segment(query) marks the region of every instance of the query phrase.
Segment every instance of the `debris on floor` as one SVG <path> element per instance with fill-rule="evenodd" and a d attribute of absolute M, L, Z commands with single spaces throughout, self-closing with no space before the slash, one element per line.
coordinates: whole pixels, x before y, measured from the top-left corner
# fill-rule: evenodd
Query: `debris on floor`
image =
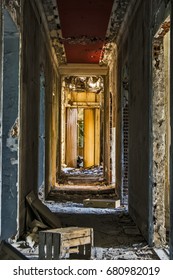
<path fill-rule="evenodd" d="M 79 180 L 81 184 L 81 181 L 85 182 L 89 182 L 93 181 L 95 185 L 105 184 L 105 182 L 103 176 L 103 166 L 92 166 L 87 168 L 81 167 L 79 166 L 80 164 L 78 166 L 78 168 L 69 167 L 65 167 L 63 166 L 61 170 L 61 175 L 57 182 L 60 184 L 68 184 L 70 185 L 77 184 Z"/>
<path fill-rule="evenodd" d="M 131 248 L 126 247 L 122 248 L 118 247 L 119 248 L 94 248 L 93 250 L 92 259 L 101 260 L 150 260 L 159 259 L 155 253 L 154 253 L 153 249 L 149 247 L 142 243 L 139 243 L 134 249 L 133 247 Z"/>
<path fill-rule="evenodd" d="M 13 241 L 12 240 L 11 245 L 24 255 L 28 259 L 39 259 L 39 241 L 38 236 L 40 231 L 60 227 L 69 227 L 92 228 L 94 233 L 94 244 L 91 250 L 91 259 L 102 260 L 155 260 L 160 259 L 153 249 L 154 248 L 150 248 L 137 227 L 129 215 L 126 208 L 122 207 L 114 208 L 102 208 L 86 207 L 81 203 L 68 202 L 64 203 L 58 203 L 54 201 L 40 201 L 34 193 L 30 193 L 27 197 L 27 201 L 35 216 L 35 218 L 28 224 L 29 230 L 25 237 L 25 240 L 21 240 L 17 242 Z"/>
<path fill-rule="evenodd" d="M 71 175 L 74 176 L 78 175 L 83 176 L 81 175 L 85 176 L 88 175 L 103 176 L 103 166 L 90 166 L 92 167 L 84 168 L 80 168 L 66 167 L 62 168 L 62 175 L 65 174 Z"/>
<path fill-rule="evenodd" d="M 0 242 L 0 260 L 27 260 L 27 257 L 15 248 L 10 244 L 4 240 Z"/>

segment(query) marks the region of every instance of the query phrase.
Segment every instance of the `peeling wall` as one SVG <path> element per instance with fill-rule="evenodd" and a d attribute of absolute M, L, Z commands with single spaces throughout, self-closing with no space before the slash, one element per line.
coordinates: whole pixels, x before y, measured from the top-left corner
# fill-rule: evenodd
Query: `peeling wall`
<path fill-rule="evenodd" d="M 0 157 L 1 175 L 1 183 L 0 181 L 1 195 L 0 197 L 1 201 L 1 215 L 0 220 L 1 226 L 1 230 L 0 234 L 2 239 L 6 239 L 11 236 L 17 234 L 17 213 L 18 191 L 18 152 L 19 148 L 18 143 L 19 134 L 18 123 L 18 103 L 19 91 L 18 93 L 19 85 L 19 33 L 17 28 L 8 12 L 4 8 L 3 13 L 4 20 L 3 39 L 3 66 L 2 70 L 3 74 L 3 85 L 1 88 L 1 106 L 0 110 L 1 118 L 1 153 Z"/>
<path fill-rule="evenodd" d="M 165 95 L 165 91 L 164 68 L 164 61 L 163 40 L 159 41 L 155 40 L 153 44 L 155 55 L 153 62 L 153 202 L 154 228 L 154 241 L 156 245 L 161 245 L 159 244 L 165 243 L 166 239 L 165 218 L 164 188 L 165 184 L 165 165 L 166 143 L 166 126 Z M 156 49 L 160 51 L 156 53 Z"/>
<path fill-rule="evenodd" d="M 111 53 L 111 59 L 109 62 L 109 88 L 110 86 L 109 90 L 112 96 L 112 102 L 111 106 L 112 116 L 110 131 L 111 137 L 111 145 L 110 143 L 111 149 L 111 167 L 112 171 L 111 182 L 117 186 L 116 183 L 116 119 L 117 101 L 116 103 L 117 95 L 117 51 L 116 44 L 114 44 L 114 47 Z"/>
<path fill-rule="evenodd" d="M 39 125 L 39 118 L 40 74 L 44 72 L 45 82 L 45 148 L 45 180 L 46 192 L 46 197 L 52 185 L 54 185 L 56 181 L 56 156 L 58 127 L 57 122 L 58 79 L 58 76 L 55 64 L 52 61 L 42 31 L 44 29 L 38 15 L 38 12 L 32 1 L 24 1 L 24 5 L 22 7 L 22 24 L 21 65 L 22 69 L 21 84 L 21 109 L 20 124 L 21 128 L 20 155 L 20 229 L 21 233 L 25 229 L 26 207 L 25 196 L 32 190 L 37 193 L 38 179 L 38 165 Z"/>
<path fill-rule="evenodd" d="M 119 41 L 118 50 L 119 80 L 121 80 L 120 74 L 125 63 L 128 62 L 129 68 L 129 212 L 136 223 L 147 240 L 152 244 L 154 231 L 156 235 L 160 235 L 160 241 L 164 245 L 165 235 L 164 221 L 165 217 L 163 196 L 163 185 L 161 189 L 153 189 L 154 193 L 156 192 L 157 198 L 155 201 L 155 206 L 153 211 L 153 193 L 151 193 L 153 185 L 151 168 L 152 164 L 151 153 L 151 130 L 150 123 L 152 119 L 150 108 L 152 103 L 152 87 L 151 74 L 152 56 L 151 52 L 152 46 L 152 39 L 150 35 L 155 30 L 157 31 L 165 16 L 169 8 L 167 5 L 169 1 L 140 1 L 129 19 L 129 24 L 125 32 L 126 36 L 122 37 Z M 161 182 L 163 175 L 165 179 L 164 171 L 159 168 L 158 173 L 154 175 Z M 162 110 L 158 112 L 157 120 L 161 118 L 160 127 L 165 124 L 162 120 Z M 161 162 L 163 156 L 159 154 L 159 149 L 164 149 L 163 144 L 159 147 L 153 147 L 157 150 Z M 159 102 L 164 101 L 158 99 L 158 93 L 156 97 L 156 110 L 159 110 Z M 118 170 L 117 180 L 120 180 L 121 172 L 122 171 Z M 155 214 L 158 218 L 157 225 L 155 223 Z M 155 237 L 155 243 L 159 240 Z M 119 114 L 116 114 L 120 121 Z M 119 83 L 119 92 L 121 85 Z M 118 154 L 118 161 L 120 159 Z"/>
<path fill-rule="evenodd" d="M 166 226 L 169 230 L 169 164 L 170 164 L 169 157 L 169 111 L 168 109 L 170 105 L 169 100 L 169 75 L 168 62 L 169 58 L 170 58 L 168 54 L 169 50 L 169 44 L 165 42 L 167 37 L 166 33 L 169 31 L 170 19 L 167 19 L 162 25 L 159 30 L 155 36 L 153 43 L 153 111 L 153 205 L 154 227 L 154 243 L 158 246 L 164 245 L 166 242 Z"/>

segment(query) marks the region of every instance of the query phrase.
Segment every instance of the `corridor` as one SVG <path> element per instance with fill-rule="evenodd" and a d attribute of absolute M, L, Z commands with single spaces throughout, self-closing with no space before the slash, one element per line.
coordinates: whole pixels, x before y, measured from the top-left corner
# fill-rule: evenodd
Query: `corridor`
<path fill-rule="evenodd" d="M 172 21 L 173 5 L 172 0 L 69 0 L 2 0 L 0 4 L 0 242 L 7 241 L 29 258 L 38 259 L 38 239 L 35 247 L 28 245 L 25 239 L 32 233 L 30 225 L 36 220 L 47 226 L 52 226 L 46 213 L 51 215 L 49 211 L 59 217 L 64 227 L 76 226 L 94 228 L 94 244 L 92 250 L 91 259 L 153 259 L 166 258 L 173 259 L 173 176 L 172 164 L 173 90 L 173 46 L 172 39 L 173 25 Z M 32 205 L 35 198 L 37 208 Z"/>

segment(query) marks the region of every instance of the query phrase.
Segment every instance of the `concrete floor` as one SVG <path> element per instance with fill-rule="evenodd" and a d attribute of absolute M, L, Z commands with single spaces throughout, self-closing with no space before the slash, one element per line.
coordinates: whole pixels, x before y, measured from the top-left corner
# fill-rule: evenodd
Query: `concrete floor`
<path fill-rule="evenodd" d="M 58 203 L 50 201 L 45 204 L 50 208 L 52 212 L 56 213 L 61 220 L 64 226 L 68 226 L 91 227 L 94 229 L 94 246 L 92 249 L 92 254 L 91 259 L 102 260 L 115 260 L 113 259 L 122 260 L 155 260 L 159 259 L 157 255 L 152 248 L 148 247 L 146 242 L 138 229 L 128 214 L 127 210 L 122 207 L 115 209 L 87 208 L 83 207 L 83 205 L 79 203 L 65 202 L 67 203 Z M 24 241 L 23 241 L 12 244 L 17 248 L 30 259 L 38 259 L 38 245 L 32 250 L 24 245 Z"/>

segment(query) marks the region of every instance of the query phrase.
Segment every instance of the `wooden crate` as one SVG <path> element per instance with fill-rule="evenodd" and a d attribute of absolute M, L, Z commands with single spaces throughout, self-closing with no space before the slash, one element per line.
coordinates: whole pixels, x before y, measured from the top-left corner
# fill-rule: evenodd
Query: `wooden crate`
<path fill-rule="evenodd" d="M 44 259 L 50 260 L 52 259 L 56 260 L 66 258 L 90 259 L 91 253 L 91 248 L 93 245 L 93 230 L 94 229 L 90 228 L 69 227 L 65 228 L 61 228 L 41 231 L 39 233 L 39 259 L 43 260 Z"/>
<path fill-rule="evenodd" d="M 116 200 L 104 199 L 87 199 L 83 200 L 83 203 L 85 207 L 103 208 L 115 208 L 120 207 L 120 200 Z"/>

